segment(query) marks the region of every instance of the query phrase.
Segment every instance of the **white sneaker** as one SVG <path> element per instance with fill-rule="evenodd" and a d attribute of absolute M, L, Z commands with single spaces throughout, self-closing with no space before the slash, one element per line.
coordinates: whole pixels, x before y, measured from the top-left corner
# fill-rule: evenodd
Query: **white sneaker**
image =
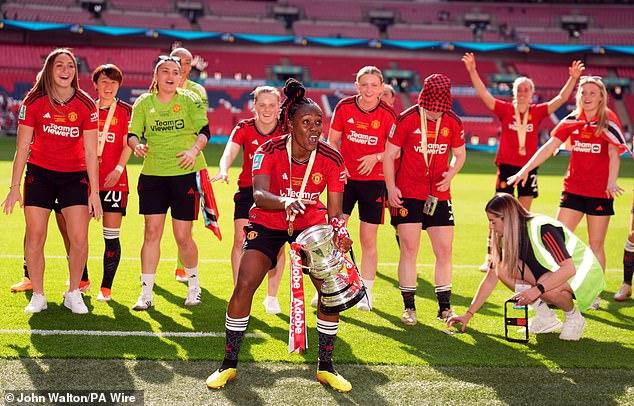
<path fill-rule="evenodd" d="M 85 304 L 83 300 L 82 295 L 79 289 L 72 291 L 67 291 L 64 296 L 64 306 L 71 310 L 75 314 L 88 314 L 88 309 Z"/>
<path fill-rule="evenodd" d="M 136 303 L 132 308 L 132 309 L 137 311 L 148 310 L 150 306 L 151 307 L 154 306 L 153 300 L 153 296 L 151 295 L 145 296 L 142 294 L 139 298 Z"/>
<path fill-rule="evenodd" d="M 561 340 L 572 341 L 578 341 L 580 338 L 584 330 L 586 325 L 586 320 L 577 309 L 575 314 L 567 318 L 564 322 L 559 337 Z"/>
<path fill-rule="evenodd" d="M 317 308 L 319 303 L 318 304 L 319 299 L 318 294 L 317 292 L 314 297 L 312 299 L 310 303 L 310 306 L 314 308 Z"/>
<path fill-rule="evenodd" d="M 25 307 L 24 312 L 31 313 L 38 313 L 42 311 L 47 309 L 47 301 L 45 295 L 41 294 L 33 293 L 32 297 L 28 305 Z"/>
<path fill-rule="evenodd" d="M 528 320 L 528 325 L 529 333 L 540 334 L 549 333 L 560 330 L 562 327 L 562 322 L 554 314 L 552 317 L 536 316 L 533 317 Z"/>
<path fill-rule="evenodd" d="M 277 297 L 275 296 L 267 296 L 264 301 L 263 304 L 265 307 L 267 315 L 268 314 L 277 314 L 281 313 L 281 310 L 279 302 Z"/>
<path fill-rule="evenodd" d="M 357 309 L 361 311 L 371 311 L 372 309 L 373 297 L 371 293 L 367 288 L 365 292 L 366 293 L 364 297 L 357 303 Z"/>
<path fill-rule="evenodd" d="M 487 255 L 483 263 L 479 268 L 480 271 L 483 272 L 487 272 L 489 269 L 491 265 L 491 260 L 492 260 L 490 255 Z"/>
<path fill-rule="evenodd" d="M 187 297 L 184 304 L 187 306 L 192 306 L 199 305 L 201 302 L 201 288 L 198 286 L 190 286 L 189 288 L 188 286 Z"/>
<path fill-rule="evenodd" d="M 597 297 L 588 309 L 589 310 L 599 310 L 600 308 L 600 297 Z"/>

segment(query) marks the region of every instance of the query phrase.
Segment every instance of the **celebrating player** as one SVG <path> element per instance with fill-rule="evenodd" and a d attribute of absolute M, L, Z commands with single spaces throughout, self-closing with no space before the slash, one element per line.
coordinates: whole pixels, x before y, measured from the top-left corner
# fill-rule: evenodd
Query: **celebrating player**
<path fill-rule="evenodd" d="M 360 223 L 360 241 L 362 253 L 361 264 L 361 273 L 367 295 L 356 305 L 359 310 L 371 310 L 373 298 L 371 292 L 376 274 L 378 262 L 377 240 L 378 226 L 383 223 L 385 199 L 385 183 L 382 164 L 385 145 L 389 132 L 396 117 L 394 110 L 386 103 L 381 101 L 384 85 L 382 72 L 374 66 L 365 66 L 357 72 L 355 85 L 359 94 L 340 100 L 335 108 L 328 138 L 329 145 L 340 150 L 346 165 L 346 182 L 344 196 L 343 209 L 346 220 L 350 215 L 354 207 L 358 202 Z M 318 303 L 314 297 L 311 305 Z"/>
<path fill-rule="evenodd" d="M 393 225 L 397 227 L 400 243 L 400 256 L 398 268 L 399 283 L 404 305 L 404 313 L 401 321 L 408 326 L 417 324 L 415 301 L 416 287 L 416 259 L 419 252 L 421 227 L 428 232 L 435 258 L 434 272 L 435 290 L 439 308 L 436 316 L 444 321 L 453 314 L 450 304 L 452 273 L 452 249 L 454 220 L 450 189 L 451 181 L 464 165 L 466 154 L 462 121 L 452 110 L 451 82 L 444 74 L 432 74 L 425 79 L 417 104 L 404 111 L 398 118 L 387 142 L 384 167 L 388 197 Z M 401 159 L 399 171 L 395 172 L 394 161 L 400 155 Z M 450 162 L 450 149 L 453 156 Z"/>
<path fill-rule="evenodd" d="M 132 151 L 127 145 L 127 136 L 132 107 L 128 104 L 116 98 L 117 93 L 124 77 L 119 68 L 111 63 L 96 68 L 91 76 L 99 98 L 96 101 L 99 117 L 98 155 L 100 159 L 99 173 L 100 197 L 104 212 L 103 225 L 103 233 L 105 244 L 103 262 L 104 274 L 97 301 L 111 301 L 111 288 L 121 257 L 120 230 L 122 219 L 126 212 L 129 189 L 126 166 Z"/>
<path fill-rule="evenodd" d="M 551 133 L 551 137 L 530 159 L 517 173 L 508 179 L 509 185 L 525 184 L 531 171 L 549 158 L 569 138 L 572 147 L 570 162 L 565 178 L 558 212 L 556 218 L 573 232 L 585 214 L 588 228 L 588 243 L 604 271 L 606 266 L 604 245 L 610 218 L 614 214 L 613 205 L 613 198 L 621 195 L 623 190 L 616 184 L 620 165 L 620 151 L 627 150 L 618 117 L 607 107 L 607 90 L 600 77 L 592 76 L 583 76 L 580 81 L 576 98 L 576 109 L 559 123 Z M 600 304 L 598 296 L 592 306 L 592 310 L 598 309 Z"/>
<path fill-rule="evenodd" d="M 577 80 L 585 68 L 581 61 L 574 61 L 569 68 L 569 77 L 565 84 L 558 94 L 548 102 L 537 104 L 532 103 L 535 87 L 533 81 L 526 77 L 518 77 L 513 84 L 513 102 L 506 102 L 495 98 L 491 95 L 482 81 L 476 69 L 476 60 L 473 53 L 466 53 L 462 58 L 476 91 L 489 110 L 493 111 L 501 121 L 501 133 L 495 163 L 498 168 L 496 183 L 496 192 L 514 193 L 516 186 L 507 184 L 507 178 L 517 172 L 530 158 L 538 149 L 538 131 L 540 123 L 567 102 L 573 91 Z M 517 186 L 517 197 L 526 210 L 530 210 L 532 199 L 538 196 L 537 168 L 534 168 L 528 176 L 528 183 Z M 480 269 L 485 272 L 490 264 L 490 254 Z"/>
<path fill-rule="evenodd" d="M 192 63 L 193 57 L 190 51 L 179 46 L 171 51 L 170 56 L 179 58 L 182 72 L 181 79 L 179 85 L 180 88 L 187 89 L 198 94 L 202 101 L 205 109 L 208 107 L 208 100 L 205 88 L 201 85 L 189 79 L 190 74 L 192 67 Z M 179 253 L 177 258 L 177 262 L 175 270 L 175 279 L 180 282 L 188 282 L 188 277 L 186 273 Z"/>
<path fill-rule="evenodd" d="M 250 211 L 250 224 L 245 228 L 246 240 L 238 274 L 238 279 L 227 309 L 225 357 L 221 366 L 207 380 L 207 386 L 214 389 L 222 387 L 235 376 L 240 346 L 248 324 L 253 295 L 269 269 L 274 267 L 279 252 L 286 242 L 292 243 L 302 231 L 312 226 L 325 223 L 327 214 L 329 218 L 343 218 L 342 201 L 344 173 L 343 159 L 337 151 L 320 140 L 322 129 L 322 111 L 316 103 L 304 97 L 305 90 L 301 84 L 292 78 L 286 82 L 284 90 L 286 97 L 281 109 L 280 122 L 291 134 L 269 140 L 259 148 L 253 160 L 253 182 L 255 206 Z M 319 358 L 317 378 L 339 391 L 346 392 L 352 389 L 350 383 L 335 371 L 332 364 L 332 354 L 338 327 L 339 314 L 326 314 L 317 309 L 317 326 L 319 341 Z M 345 252 L 350 249 L 352 241 L 348 238 L 337 240 L 338 248 Z M 327 188 L 327 208 L 319 199 L 319 195 Z M 311 280 L 319 292 L 322 281 L 311 276 Z"/>
<path fill-rule="evenodd" d="M 252 92 L 255 117 L 250 119 L 240 121 L 233 130 L 220 161 L 218 174 L 212 178 L 212 181 L 220 180 L 228 184 L 229 180 L 228 171 L 239 152 L 241 147 L 243 148 L 243 159 L 242 170 L 238 178 L 238 190 L 234 196 L 235 209 L 234 214 L 234 238 L 231 256 L 234 286 L 237 280 L 238 271 L 244 238 L 244 228 L 248 223 L 250 209 L 253 205 L 252 167 L 253 157 L 258 147 L 271 138 L 282 135 L 282 131 L 277 119 L 279 113 L 280 95 L 277 89 L 269 86 L 259 86 Z M 285 255 L 284 250 L 279 251 L 276 268 L 270 270 L 268 274 L 268 294 L 264 302 L 267 314 L 279 314 L 281 310 L 277 297 L 277 293 L 282 275 L 285 261 Z"/>
<path fill-rule="evenodd" d="M 198 248 L 192 237 L 192 225 L 198 214 L 199 198 L 196 172 L 207 167 L 202 151 L 210 136 L 205 106 L 198 95 L 188 90 L 179 88 L 181 77 L 180 59 L 172 56 L 161 56 L 155 66 L 150 92 L 140 96 L 134 104 L 129 129 L 128 144 L 136 156 L 145 157 L 138 183 L 140 213 L 144 215 L 144 238 L 141 254 L 142 275 L 142 293 L 133 309 L 145 310 L 154 305 L 152 291 L 160 255 L 160 244 L 168 208 L 171 212 L 173 233 L 188 277 L 188 288 L 185 306 L 199 305 L 201 291 L 198 279 Z M 148 143 L 142 144 L 139 138 L 142 134 Z"/>
<path fill-rule="evenodd" d="M 102 209 L 99 197 L 99 184 L 97 150 L 97 115 L 94 101 L 78 87 L 76 59 L 69 49 L 56 49 L 48 55 L 34 85 L 28 93 L 20 109 L 17 141 L 10 190 L 3 204 L 5 213 L 11 213 L 16 202 L 24 209 L 26 224 L 25 258 L 34 291 L 29 304 L 25 307 L 26 312 L 37 313 L 47 308 L 47 302 L 43 289 L 43 278 L 45 266 L 44 249 L 49 218 L 56 201 L 66 221 L 69 241 L 69 291 L 65 293 L 64 305 L 74 313 L 84 314 L 88 312 L 79 289 L 81 276 L 88 256 L 88 226 L 91 214 L 96 220 L 102 217 Z M 20 191 L 20 181 L 26 165 L 24 200 Z"/>

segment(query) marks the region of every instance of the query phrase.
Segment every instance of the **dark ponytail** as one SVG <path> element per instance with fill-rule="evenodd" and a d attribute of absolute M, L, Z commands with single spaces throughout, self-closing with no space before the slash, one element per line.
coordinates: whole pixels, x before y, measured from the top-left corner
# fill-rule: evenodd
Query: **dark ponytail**
<path fill-rule="evenodd" d="M 313 100 L 305 97 L 305 88 L 300 82 L 290 77 L 286 82 L 283 91 L 286 98 L 282 104 L 278 120 L 283 131 L 288 131 L 288 121 L 292 119 L 300 105 L 313 105 L 318 106 Z"/>

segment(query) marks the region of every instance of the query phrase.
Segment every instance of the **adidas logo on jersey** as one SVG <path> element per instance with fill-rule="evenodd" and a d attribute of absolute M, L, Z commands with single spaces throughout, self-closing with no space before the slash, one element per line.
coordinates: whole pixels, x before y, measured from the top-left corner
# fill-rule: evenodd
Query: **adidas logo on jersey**
<path fill-rule="evenodd" d="M 421 134 L 421 132 L 420 128 L 417 128 L 414 132 L 414 134 Z"/>
<path fill-rule="evenodd" d="M 355 122 L 353 118 L 350 118 L 347 122 L 347 123 L 354 124 Z"/>
<path fill-rule="evenodd" d="M 259 145 L 258 141 L 257 140 L 253 140 L 252 143 L 254 145 Z"/>
<path fill-rule="evenodd" d="M 149 112 L 152 113 L 156 113 L 155 109 L 153 108 L 151 108 Z"/>
<path fill-rule="evenodd" d="M 282 178 L 284 180 L 288 180 L 288 177 L 286 173 L 283 173 Z"/>
<path fill-rule="evenodd" d="M 189 194 L 194 194 L 194 192 L 193 188 L 190 188 L 188 192 L 186 193 Z"/>
<path fill-rule="evenodd" d="M 119 207 L 118 203 L 114 202 L 116 203 L 114 203 L 110 206 L 114 208 L 115 207 Z"/>
<path fill-rule="evenodd" d="M 43 118 L 47 118 L 50 119 L 51 117 L 50 113 L 48 111 L 43 117 Z"/>

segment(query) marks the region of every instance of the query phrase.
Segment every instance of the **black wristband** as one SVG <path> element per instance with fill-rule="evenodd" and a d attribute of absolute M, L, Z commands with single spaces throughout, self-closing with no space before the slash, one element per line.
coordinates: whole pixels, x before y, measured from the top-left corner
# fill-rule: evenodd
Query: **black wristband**
<path fill-rule="evenodd" d="M 536 286 L 543 296 L 544 292 L 545 294 L 545 289 L 543 285 L 541 283 L 537 283 Z"/>

